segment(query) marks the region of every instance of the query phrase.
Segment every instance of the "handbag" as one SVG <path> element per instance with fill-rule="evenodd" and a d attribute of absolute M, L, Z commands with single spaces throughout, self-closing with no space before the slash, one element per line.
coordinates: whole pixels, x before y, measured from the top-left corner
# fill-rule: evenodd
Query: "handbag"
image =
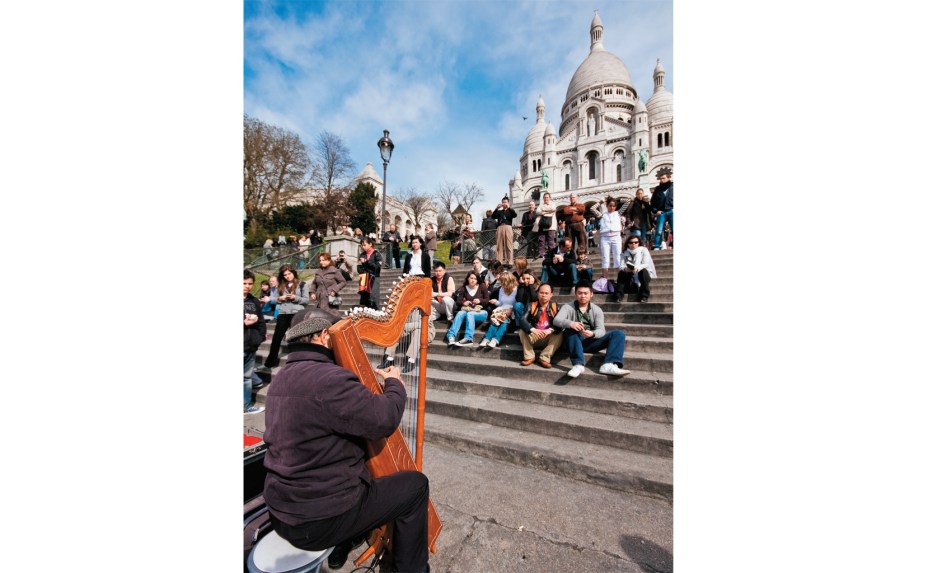
<path fill-rule="evenodd" d="M 359 286 L 358 293 L 372 293 L 372 280 L 373 278 L 370 273 L 361 273 L 359 276 Z"/>
<path fill-rule="evenodd" d="M 600 277 L 593 283 L 592 288 L 594 293 L 612 293 L 614 290 L 613 283 L 606 277 Z"/>
<path fill-rule="evenodd" d="M 539 232 L 549 230 L 551 226 L 552 220 L 552 216 L 541 216 L 539 224 Z"/>
<path fill-rule="evenodd" d="M 328 295 L 328 303 L 330 306 L 339 307 L 342 303 L 342 298 L 338 295 Z M 323 287 L 328 292 L 328 287 L 323 277 L 320 273 L 320 279 L 322 279 Z"/>

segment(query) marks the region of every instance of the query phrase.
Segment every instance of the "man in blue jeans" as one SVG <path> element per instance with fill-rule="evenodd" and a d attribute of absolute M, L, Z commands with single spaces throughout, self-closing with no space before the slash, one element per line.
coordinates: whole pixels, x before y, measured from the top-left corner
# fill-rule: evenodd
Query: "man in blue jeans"
<path fill-rule="evenodd" d="M 652 195 L 650 202 L 651 212 L 655 215 L 656 219 L 655 232 L 653 244 L 653 250 L 660 250 L 662 245 L 663 230 L 665 222 L 668 224 L 671 232 L 673 231 L 673 183 L 671 179 L 672 172 L 670 168 L 664 167 L 657 171 L 659 184 Z"/>
<path fill-rule="evenodd" d="M 252 378 L 254 374 L 256 353 L 261 343 L 265 340 L 266 330 L 266 324 L 263 317 L 262 304 L 251 292 L 254 286 L 255 275 L 245 268 L 243 275 L 244 321 L 244 414 L 255 414 L 264 411 L 264 407 L 253 405 L 252 400 Z"/>
<path fill-rule="evenodd" d="M 585 359 L 584 352 L 596 352 L 602 349 L 607 349 L 603 365 L 598 371 L 602 374 L 621 376 L 627 375 L 631 372 L 622 368 L 626 337 L 625 333 L 620 330 L 606 332 L 603 310 L 592 302 L 592 286 L 587 280 L 577 284 L 575 291 L 576 301 L 561 307 L 554 319 L 554 326 L 563 329 L 564 343 L 573 366 L 567 375 L 575 379 L 585 370 Z"/>
<path fill-rule="evenodd" d="M 573 247 L 571 237 L 564 237 L 559 242 L 557 247 L 548 250 L 544 257 L 542 264 L 542 271 L 541 282 L 558 283 L 562 280 L 570 280 L 571 286 L 576 285 L 578 281 L 577 266 L 577 254 Z"/>

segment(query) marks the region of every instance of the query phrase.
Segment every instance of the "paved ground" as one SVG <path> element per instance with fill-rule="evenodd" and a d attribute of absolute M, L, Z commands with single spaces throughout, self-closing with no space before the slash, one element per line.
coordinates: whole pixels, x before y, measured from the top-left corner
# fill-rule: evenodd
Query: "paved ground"
<path fill-rule="evenodd" d="M 424 469 L 430 480 L 432 500 L 445 526 L 438 540 L 438 553 L 430 557 L 432 572 L 455 573 L 570 571 L 578 572 L 661 573 L 673 571 L 672 506 L 664 501 L 630 495 L 538 471 L 426 444 L 424 451 Z M 245 426 L 263 430 L 263 414 L 245 416 Z M 351 561 L 338 571 L 346 573 L 352 570 Z M 360 553 L 360 547 L 350 558 Z"/>

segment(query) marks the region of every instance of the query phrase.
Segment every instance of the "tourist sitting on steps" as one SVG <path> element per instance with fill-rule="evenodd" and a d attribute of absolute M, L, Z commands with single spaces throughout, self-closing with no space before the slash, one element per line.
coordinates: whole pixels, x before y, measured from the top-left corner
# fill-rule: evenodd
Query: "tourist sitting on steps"
<path fill-rule="evenodd" d="M 650 252 L 640 243 L 642 239 L 635 235 L 630 235 L 625 242 L 625 249 L 620 258 L 620 269 L 617 279 L 617 286 L 614 296 L 614 302 L 621 302 L 625 292 L 630 292 L 632 283 L 638 286 L 638 295 L 637 302 L 646 303 L 650 295 L 649 284 L 651 279 L 656 277 L 656 271 Z"/>
<path fill-rule="evenodd" d="M 489 294 L 485 285 L 480 284 L 477 274 L 470 270 L 465 277 L 465 283 L 455 294 L 455 313 L 453 322 L 447 333 L 447 346 L 466 346 L 472 344 L 476 325 L 482 322 L 488 318 Z M 458 341 L 454 341 L 463 323 L 465 327 L 464 339 Z"/>
<path fill-rule="evenodd" d="M 547 282 L 552 284 L 559 283 L 566 281 L 572 286 L 577 284 L 577 270 L 576 266 L 577 260 L 576 252 L 573 247 L 572 238 L 565 237 L 560 240 L 557 248 L 549 249 L 544 258 L 542 265 L 542 271 L 541 282 Z"/>
<path fill-rule="evenodd" d="M 622 368 L 626 337 L 624 332 L 620 330 L 606 332 L 604 314 L 600 307 L 592 302 L 592 285 L 588 282 L 578 283 L 575 289 L 576 301 L 561 307 L 554 319 L 554 325 L 564 330 L 564 344 L 568 352 L 572 366 L 568 373 L 569 377 L 576 378 L 585 370 L 585 359 L 584 352 L 596 352 L 603 348 L 607 350 L 603 365 L 599 370 L 601 374 L 624 376 L 631 372 Z"/>
<path fill-rule="evenodd" d="M 497 348 L 512 321 L 514 307 L 517 301 L 517 293 L 518 281 L 511 272 L 505 271 L 500 276 L 501 287 L 490 294 L 489 305 L 506 310 L 501 313 L 494 312 L 494 319 L 488 329 L 486 334 L 481 342 L 479 347 Z"/>
<path fill-rule="evenodd" d="M 538 300 L 530 304 L 518 324 L 519 328 L 518 332 L 523 348 L 523 355 L 522 366 L 528 366 L 536 360 L 535 349 L 543 347 L 538 361 L 540 366 L 544 368 L 550 368 L 553 354 L 561 344 L 563 337 L 561 329 L 553 324 L 553 320 L 559 310 L 557 304 L 552 298 L 553 291 L 550 284 L 542 283 L 539 287 L 537 292 Z"/>
<path fill-rule="evenodd" d="M 445 262 L 440 261 L 434 261 L 434 276 L 431 277 L 432 287 L 432 308 L 436 311 L 438 316 L 444 315 L 448 321 L 452 320 L 454 313 L 454 302 L 455 285 L 453 277 L 447 274 Z"/>

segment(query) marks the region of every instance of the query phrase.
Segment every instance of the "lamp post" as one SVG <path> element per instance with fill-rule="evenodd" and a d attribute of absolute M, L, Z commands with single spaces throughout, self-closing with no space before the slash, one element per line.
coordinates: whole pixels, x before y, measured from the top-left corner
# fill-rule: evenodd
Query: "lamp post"
<path fill-rule="evenodd" d="M 384 129 L 384 136 L 378 141 L 378 145 L 383 162 L 383 166 L 384 176 L 382 194 L 381 221 L 381 239 L 385 233 L 386 225 L 385 213 L 386 197 L 386 178 L 387 166 L 389 162 L 395 145 L 389 137 L 389 131 Z"/>

